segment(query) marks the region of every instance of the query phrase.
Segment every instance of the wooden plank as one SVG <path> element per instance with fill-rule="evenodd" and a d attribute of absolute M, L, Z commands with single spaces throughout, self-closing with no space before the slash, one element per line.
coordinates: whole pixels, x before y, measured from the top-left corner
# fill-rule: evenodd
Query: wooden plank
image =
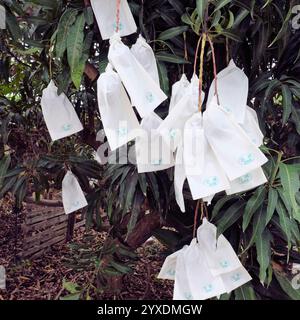
<path fill-rule="evenodd" d="M 43 213 L 39 215 L 35 216 L 31 218 L 25 218 L 25 223 L 29 225 L 34 224 L 41 221 L 48 220 L 55 217 L 63 215 L 65 215 L 65 212 L 61 211 L 51 212 L 51 211 L 48 213 Z"/>
<path fill-rule="evenodd" d="M 46 248 L 51 246 L 52 245 L 56 244 L 65 240 L 65 233 L 64 235 L 56 237 L 53 239 L 41 245 L 41 246 L 30 249 L 22 253 L 22 257 L 26 257 L 30 256 L 38 251 Z"/>
<path fill-rule="evenodd" d="M 27 226 L 26 230 L 27 232 L 29 228 L 30 231 L 37 231 L 42 229 L 43 228 L 48 228 L 57 224 L 61 222 L 67 221 L 68 217 L 67 215 L 62 215 L 64 216 L 59 216 L 54 218 L 39 222 L 33 225 Z"/>
<path fill-rule="evenodd" d="M 55 226 L 45 230 L 39 232 L 38 230 L 36 234 L 32 234 L 31 236 L 26 237 L 25 236 L 24 243 L 29 243 L 32 241 L 36 241 L 43 237 L 47 236 L 49 234 L 55 234 L 55 232 L 60 230 L 64 228 L 66 229 L 67 227 L 67 222 L 63 222 Z"/>
<path fill-rule="evenodd" d="M 61 229 L 54 234 L 49 234 L 43 238 L 40 239 L 40 240 L 29 242 L 31 243 L 24 244 L 24 250 L 26 250 L 32 248 L 39 248 L 43 246 L 43 244 L 47 243 L 47 242 L 51 241 L 51 239 L 55 238 L 62 235 L 66 236 L 66 231 L 65 229 Z"/>

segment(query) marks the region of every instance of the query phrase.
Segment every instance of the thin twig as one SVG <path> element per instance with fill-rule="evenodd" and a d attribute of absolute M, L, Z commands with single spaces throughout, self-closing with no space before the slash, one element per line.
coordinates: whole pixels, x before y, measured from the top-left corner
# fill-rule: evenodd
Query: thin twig
<path fill-rule="evenodd" d="M 219 106 L 220 104 L 218 92 L 217 81 L 217 72 L 216 61 L 214 47 L 209 35 L 208 34 L 207 38 L 211 48 L 212 53 L 213 65 L 214 78 L 215 94 L 217 98 L 217 102 Z"/>
<path fill-rule="evenodd" d="M 198 106 L 199 112 L 203 111 L 202 110 L 202 96 L 203 78 L 203 69 L 204 57 L 204 53 L 206 41 L 206 34 L 204 33 L 202 37 L 201 47 L 200 58 L 199 76 L 199 89 Z"/>

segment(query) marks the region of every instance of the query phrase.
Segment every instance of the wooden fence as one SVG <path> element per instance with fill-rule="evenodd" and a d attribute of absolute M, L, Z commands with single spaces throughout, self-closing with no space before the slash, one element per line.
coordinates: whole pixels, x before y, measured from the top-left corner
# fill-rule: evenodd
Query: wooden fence
<path fill-rule="evenodd" d="M 23 242 L 23 249 L 19 257 L 22 258 L 35 258 L 41 255 L 53 245 L 62 243 L 72 239 L 73 231 L 79 227 L 85 225 L 85 220 L 81 218 L 81 214 L 76 214 L 66 215 L 62 207 L 55 208 L 32 205 L 27 205 L 25 220 L 22 226 Z"/>

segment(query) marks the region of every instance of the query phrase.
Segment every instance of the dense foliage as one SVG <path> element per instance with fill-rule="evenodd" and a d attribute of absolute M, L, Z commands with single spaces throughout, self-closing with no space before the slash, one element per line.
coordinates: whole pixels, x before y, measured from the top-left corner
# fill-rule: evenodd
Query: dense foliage
<path fill-rule="evenodd" d="M 10 191 L 15 198 L 16 208 L 21 208 L 26 197 L 34 194 L 37 202 L 45 190 L 61 188 L 61 181 L 66 169 L 70 167 L 79 179 L 83 189 L 88 193 L 87 225 L 101 230 L 107 219 L 110 225 L 108 241 L 100 251 L 89 252 L 87 244 L 83 251 L 73 247 L 73 259 L 78 268 L 94 268 L 99 289 L 107 284 L 107 278 L 129 272 L 128 262 L 134 258 L 129 247 L 134 248 L 153 234 L 174 250 L 191 240 L 195 206 L 186 187 L 187 212 L 182 215 L 174 200 L 173 169 L 158 173 L 138 174 L 133 164 L 101 165 L 94 160 L 93 153 L 102 143 L 95 140 L 102 127 L 97 105 L 96 78 L 104 69 L 107 63 L 108 41 L 102 41 L 89 1 L 37 0 L 0 0 L 7 12 L 7 28 L 0 33 L 0 199 Z M 185 71 L 190 77 L 194 70 L 196 46 L 202 32 L 207 32 L 213 40 L 218 71 L 224 68 L 231 57 L 244 69 L 250 81 L 249 105 L 257 111 L 261 128 L 266 136 L 263 150 L 270 160 L 264 168 L 268 178 L 267 184 L 249 192 L 231 196 L 219 194 L 208 209 L 209 217 L 229 239 L 242 261 L 253 277 L 253 281 L 223 299 L 300 299 L 300 292 L 293 289 L 289 281 L 291 264 L 300 261 L 299 249 L 300 239 L 300 163 L 298 158 L 300 145 L 300 38 L 297 30 L 296 1 L 270 0 L 128 0 L 140 31 L 152 46 L 156 55 L 162 88 L 169 96 L 171 86 Z M 77 135 L 52 143 L 45 127 L 40 106 L 41 93 L 52 77 L 60 90 L 69 96 L 84 126 L 84 130 Z M 204 89 L 206 93 L 213 78 L 212 52 L 207 44 L 204 63 Z M 167 101 L 156 110 L 163 117 L 168 113 Z M 123 39 L 129 46 L 135 42 L 137 34 Z M 91 287 L 83 288 L 81 297 L 86 297 Z M 71 287 L 70 292 L 79 298 L 78 290 Z M 139 227 L 148 223 L 150 228 Z"/>

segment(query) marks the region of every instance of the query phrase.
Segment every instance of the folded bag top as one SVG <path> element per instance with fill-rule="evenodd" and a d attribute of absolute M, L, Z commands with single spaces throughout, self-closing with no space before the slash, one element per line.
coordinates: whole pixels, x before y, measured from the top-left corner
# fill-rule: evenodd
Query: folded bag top
<path fill-rule="evenodd" d="M 141 117 L 144 118 L 156 109 L 167 97 L 156 82 L 151 77 L 141 64 L 136 59 L 131 51 L 121 40 L 119 34 L 115 34 L 110 40 L 110 46 L 108 56 L 110 62 L 118 73 L 131 99 L 132 104 L 136 107 Z"/>
<path fill-rule="evenodd" d="M 86 199 L 77 179 L 74 174 L 70 171 L 67 171 L 67 172 L 62 182 L 62 199 L 65 212 L 67 214 L 71 213 L 80 209 L 88 205 Z"/>
<path fill-rule="evenodd" d="M 228 66 L 224 69 L 217 75 L 218 93 L 220 104 L 223 108 L 232 114 L 238 123 L 242 123 L 245 117 L 247 101 L 249 86 L 249 82 L 247 77 L 243 71 L 235 65 L 234 61 L 232 59 Z M 208 107 L 209 107 L 212 100 L 215 95 L 215 78 L 210 87 L 207 103 Z"/>
<path fill-rule="evenodd" d="M 121 36 L 126 36 L 135 33 L 137 29 L 137 27 L 133 17 L 129 6 L 127 0 L 121 0 L 120 5 L 120 19 L 119 26 L 117 26 L 116 18 L 117 10 L 117 0 L 91 0 L 91 5 L 95 15 L 102 39 L 106 40 L 113 36 L 117 29 L 118 29 Z"/>
<path fill-rule="evenodd" d="M 172 91 L 169 108 L 169 114 L 171 111 L 180 100 L 186 93 L 187 89 L 188 90 L 190 83 L 185 74 L 182 74 L 182 75 L 179 81 L 175 82 L 172 87 Z"/>
<path fill-rule="evenodd" d="M 170 112 L 168 116 L 164 120 L 158 129 L 159 133 L 160 133 L 166 142 L 174 152 L 183 139 L 184 126 L 186 122 L 194 113 L 198 111 L 199 84 L 198 76 L 194 75 L 188 88 L 183 96 L 180 100 Z M 202 92 L 202 102 L 204 99 L 204 92 Z"/>
<path fill-rule="evenodd" d="M 113 151 L 135 138 L 139 133 L 139 123 L 126 92 L 123 86 L 119 75 L 115 72 L 109 63 L 105 72 L 101 74 L 97 82 L 97 92 L 99 109 L 105 133 L 107 137 L 110 148 Z"/>
<path fill-rule="evenodd" d="M 202 225 L 198 228 L 197 233 L 197 237 L 200 248 L 204 254 L 209 268 L 212 274 L 216 276 L 229 272 L 230 272 L 243 266 L 241 264 L 236 254 L 228 240 L 221 234 L 217 239 L 217 227 L 208 221 L 204 217 Z"/>
<path fill-rule="evenodd" d="M 268 161 L 267 159 L 257 146 L 253 143 L 242 129 L 237 123 L 231 114 L 226 111 L 221 107 L 217 105 L 216 97 L 214 97 L 209 106 L 203 115 L 204 119 L 204 128 L 206 137 L 215 154 L 215 155 L 230 181 L 234 180 L 261 166 Z"/>
<path fill-rule="evenodd" d="M 141 35 L 140 34 L 136 42 L 131 48 L 131 52 L 132 52 L 134 56 L 149 74 L 154 81 L 159 85 L 160 83 L 159 79 L 159 75 L 156 60 L 155 55 L 151 47 Z"/>
<path fill-rule="evenodd" d="M 157 131 L 157 129 L 163 120 L 159 116 L 153 112 L 148 116 L 142 119 L 140 127 L 141 127 L 141 134 L 136 139 L 135 147 L 136 151 L 137 168 L 139 173 L 147 172 L 151 172 L 163 170 L 167 169 L 174 166 L 174 157 L 172 152 L 169 147 L 164 141 Z"/>
<path fill-rule="evenodd" d="M 196 239 L 193 239 L 191 243 L 187 249 L 183 253 L 185 267 L 186 277 L 187 275 L 188 286 L 190 289 L 191 296 L 193 300 L 205 300 L 213 297 L 218 296 L 226 292 L 226 290 L 222 280 L 220 277 L 216 277 L 212 274 L 203 251 L 201 249 Z M 175 282 L 180 276 L 180 270 L 176 271 L 176 275 Z"/>
<path fill-rule="evenodd" d="M 48 86 L 43 91 L 41 102 L 42 111 L 50 136 L 53 141 L 69 136 L 83 130 L 82 124 L 81 123 L 72 104 L 64 93 L 57 95 L 57 88 L 52 80 L 51 80 Z"/>

